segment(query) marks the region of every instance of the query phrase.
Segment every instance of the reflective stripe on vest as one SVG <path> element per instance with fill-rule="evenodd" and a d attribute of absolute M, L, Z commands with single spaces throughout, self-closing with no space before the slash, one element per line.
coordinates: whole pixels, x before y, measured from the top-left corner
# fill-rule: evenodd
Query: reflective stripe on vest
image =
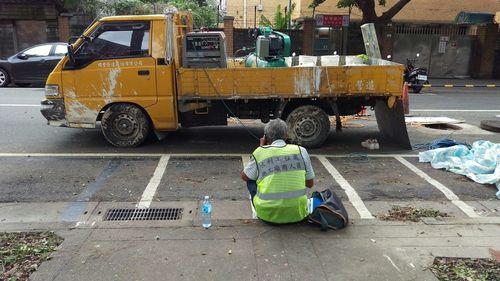
<path fill-rule="evenodd" d="M 299 197 L 306 195 L 306 190 L 304 187 L 304 189 L 292 191 L 276 193 L 272 193 L 264 194 L 259 192 L 258 191 L 256 195 L 261 199 L 266 200 L 272 200 L 287 199 Z"/>
<path fill-rule="evenodd" d="M 306 177 L 305 164 L 300 152 L 300 148 L 295 145 L 288 145 L 281 147 L 260 147 L 255 150 L 253 154 L 256 162 L 258 171 L 257 186 L 257 193 L 253 200 L 256 211 L 258 217 L 266 221 L 277 223 L 285 223 L 301 221 L 307 216 L 307 198 L 305 188 L 305 179 Z"/>

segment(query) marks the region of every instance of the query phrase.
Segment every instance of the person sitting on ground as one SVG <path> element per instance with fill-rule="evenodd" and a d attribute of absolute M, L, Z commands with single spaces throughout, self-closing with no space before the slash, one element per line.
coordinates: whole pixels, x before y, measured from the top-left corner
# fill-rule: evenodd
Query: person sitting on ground
<path fill-rule="evenodd" d="M 306 193 L 306 187 L 311 188 L 314 184 L 314 173 L 308 152 L 303 147 L 286 143 L 287 133 L 287 125 L 282 119 L 273 119 L 264 127 L 264 135 L 260 140 L 260 145 L 253 153 L 250 161 L 241 173 L 241 179 L 246 182 L 258 218 L 264 221 L 274 223 L 291 223 L 301 221 L 308 216 L 308 201 Z"/>

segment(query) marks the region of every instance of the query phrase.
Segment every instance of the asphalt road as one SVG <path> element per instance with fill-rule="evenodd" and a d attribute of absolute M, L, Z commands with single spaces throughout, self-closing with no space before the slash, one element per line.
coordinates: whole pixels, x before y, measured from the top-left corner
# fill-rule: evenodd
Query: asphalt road
<path fill-rule="evenodd" d="M 113 152 L 156 153 L 247 153 L 254 149 L 258 142 L 248 131 L 257 136 L 262 136 L 263 125 L 258 121 L 244 121 L 246 128 L 236 123 L 230 126 L 193 128 L 182 129 L 169 133 L 160 141 L 152 139 L 142 146 L 134 149 L 117 149 L 106 142 L 99 129 L 86 129 L 60 128 L 48 126 L 39 111 L 39 103 L 44 94 L 43 88 L 1 88 L 0 93 L 0 152 L 29 152 L 33 153 L 52 152 Z M 466 121 L 466 123 L 477 127 L 482 119 L 495 119 L 500 113 L 500 88 L 449 89 L 439 88 L 423 89 L 422 94 L 410 94 L 411 116 L 444 116 Z M 383 145 L 382 152 L 401 152 L 400 148 L 386 141 L 379 134 L 373 114 L 364 120 L 352 120 L 349 127 L 339 134 L 332 132 L 323 148 L 311 150 L 319 154 L 359 152 L 360 142 L 368 138 L 378 138 Z M 432 132 L 408 128 L 412 143 L 419 144 L 451 133 L 459 139 L 471 142 L 484 136 L 496 137 L 486 132 L 448 131 L 436 130 Z"/>
<path fill-rule="evenodd" d="M 43 97 L 43 88 L 8 88 L 0 90 L 0 203 L 21 202 L 120 202 L 136 203 L 142 201 L 151 182 L 157 183 L 148 200 L 155 202 L 185 201 L 193 202 L 210 193 L 215 200 L 248 201 L 246 190 L 238 175 L 247 155 L 255 148 L 258 142 L 248 131 L 258 136 L 262 135 L 263 125 L 258 121 L 245 121 L 245 128 L 238 124 L 222 127 L 189 128 L 170 133 L 160 141 L 152 139 L 140 147 L 133 149 L 118 149 L 108 144 L 98 129 L 93 130 L 49 127 L 39 112 L 39 102 Z M 381 202 L 410 202 L 424 205 L 428 202 L 439 202 L 450 205 L 450 194 L 455 195 L 479 212 L 494 213 L 499 204 L 495 199 L 496 188 L 491 185 L 479 185 L 461 176 L 432 169 L 428 164 L 418 163 L 416 156 L 418 150 L 404 150 L 390 143 L 379 134 L 374 116 L 350 120 L 342 133 L 332 132 L 323 148 L 309 150 L 316 174 L 315 189 L 334 188 L 354 213 L 356 207 L 365 204 L 369 214 L 379 211 Z M 412 116 L 444 116 L 465 120 L 467 127 L 457 131 L 445 131 L 412 126 L 407 126 L 413 144 L 422 144 L 440 137 L 449 137 L 470 142 L 480 139 L 500 142 L 500 134 L 484 131 L 477 127 L 481 119 L 493 119 L 500 114 L 500 93 L 498 89 L 427 89 L 421 94 L 410 94 Z M 379 138 L 381 148 L 377 151 L 370 151 L 360 147 L 360 142 L 368 138 Z M 452 192 L 447 193 L 425 178 L 426 176 L 438 181 Z M 358 197 L 348 196 L 349 187 L 353 189 Z M 370 157 L 369 153 L 379 155 L 388 154 L 384 157 Z M 357 210 L 359 216 L 363 217 L 363 211 Z M 410 170 L 414 166 L 419 172 Z"/>

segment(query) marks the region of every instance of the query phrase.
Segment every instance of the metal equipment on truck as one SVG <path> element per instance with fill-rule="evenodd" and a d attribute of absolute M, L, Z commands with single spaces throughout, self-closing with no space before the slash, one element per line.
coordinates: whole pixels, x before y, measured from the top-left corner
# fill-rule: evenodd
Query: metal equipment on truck
<path fill-rule="evenodd" d="M 68 55 L 62 59 L 50 75 L 46 83 L 46 99 L 42 101 L 42 113 L 50 125 L 77 128 L 95 128 L 99 120 L 104 137 L 112 144 L 119 147 L 133 147 L 142 144 L 152 131 L 173 131 L 181 127 L 216 125 L 226 125 L 228 116 L 244 119 L 261 119 L 264 123 L 274 118 L 281 118 L 289 124 L 289 137 L 292 142 L 308 147 L 321 146 L 328 136 L 331 128 L 329 116 L 335 116 L 337 130 L 341 128 L 340 116 L 357 114 L 362 106 L 374 106 L 380 131 L 407 148 L 410 147 L 401 100 L 404 65 L 372 57 L 367 62 L 351 56 L 289 57 L 289 38 L 265 29 L 258 39 L 256 54 L 249 61 L 256 61 L 255 65 L 248 65 L 226 57 L 225 38 L 222 32 L 193 32 L 191 14 L 172 11 L 164 15 L 118 16 L 102 18 L 90 26 L 69 49 Z"/>

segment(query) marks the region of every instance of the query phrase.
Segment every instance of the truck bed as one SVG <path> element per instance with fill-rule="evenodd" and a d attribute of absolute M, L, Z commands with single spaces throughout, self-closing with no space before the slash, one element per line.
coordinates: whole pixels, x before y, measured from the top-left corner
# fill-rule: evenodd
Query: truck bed
<path fill-rule="evenodd" d="M 277 68 L 215 68 L 211 69 L 189 68 L 179 68 L 178 73 L 178 100 L 204 99 L 251 99 L 284 98 L 338 97 L 345 96 L 402 96 L 402 90 L 404 66 L 399 64 L 384 60 L 371 59 L 369 65 L 345 65 L 345 60 L 327 60 L 326 64 L 330 66 L 305 66 L 306 64 L 291 67 Z"/>

